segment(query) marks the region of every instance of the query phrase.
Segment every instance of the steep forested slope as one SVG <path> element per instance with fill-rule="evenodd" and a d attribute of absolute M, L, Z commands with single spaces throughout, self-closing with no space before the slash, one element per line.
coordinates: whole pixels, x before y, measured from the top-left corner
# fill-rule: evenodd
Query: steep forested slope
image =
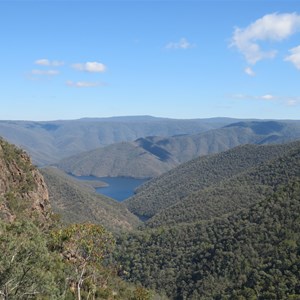
<path fill-rule="evenodd" d="M 100 225 L 88 223 L 82 224 L 72 224 L 66 227 L 56 221 L 51 211 L 46 185 L 40 172 L 32 165 L 27 153 L 0 139 L 0 260 L 0 298 L 13 300 L 46 299 L 120 299 L 142 299 L 149 300 L 153 294 L 155 299 L 163 299 L 142 287 L 129 284 L 123 281 L 116 275 L 117 269 L 112 265 L 104 261 L 114 249 L 115 240 L 112 234 Z"/>
<path fill-rule="evenodd" d="M 42 168 L 41 171 L 47 184 L 49 192 L 49 197 L 52 208 L 55 213 L 60 215 L 63 221 L 67 223 L 81 223 L 88 222 L 102 225 L 106 228 L 114 231 L 129 230 L 141 223 L 133 214 L 129 212 L 123 204 L 104 196 L 98 194 L 93 190 L 76 180 L 55 168 Z"/>
<path fill-rule="evenodd" d="M 272 145 L 264 146 L 250 145 L 240 146 L 222 153 L 197 158 L 179 166 L 157 178 L 150 181 L 138 188 L 136 194 L 124 202 L 131 211 L 138 215 L 151 217 L 160 212 L 164 209 L 181 201 L 193 193 L 214 185 L 222 181 L 245 171 L 245 170 L 258 165 L 270 159 L 280 156 L 290 149 L 294 147 L 294 144 L 287 144 L 283 145 Z"/>
<path fill-rule="evenodd" d="M 243 144 L 261 144 L 280 143 L 300 139 L 300 122 L 268 121 L 237 122 L 224 127 L 192 135 L 180 135 L 169 137 L 161 137 L 153 136 L 144 138 L 140 138 L 133 142 L 127 142 L 115 144 L 110 146 L 83 153 L 64 159 L 58 163 L 58 167 L 68 172 L 79 175 L 110 176 L 117 176 L 144 177 L 148 178 L 157 176 L 173 168 L 181 163 L 185 162 L 199 156 L 221 152 Z"/>
<path fill-rule="evenodd" d="M 278 158 L 271 159 L 228 179 L 225 179 L 218 183 L 190 194 L 177 203 L 160 212 L 150 219 L 147 226 L 157 226 L 169 224 L 177 224 L 183 222 L 189 223 L 201 220 L 207 220 L 214 217 L 219 217 L 225 214 L 239 209 L 248 207 L 260 200 L 262 200 L 273 193 L 280 186 L 286 184 L 291 180 L 300 177 L 300 142 L 295 142 L 281 147 L 287 150 Z M 264 151 L 264 147 L 259 151 Z"/>
<path fill-rule="evenodd" d="M 203 222 L 166 228 L 148 229 L 119 239 L 119 253 L 118 260 L 122 263 L 125 270 L 124 275 L 128 279 L 165 292 L 173 299 L 299 299 L 300 292 L 300 176 L 291 181 L 268 198 L 243 211 L 208 222 Z"/>

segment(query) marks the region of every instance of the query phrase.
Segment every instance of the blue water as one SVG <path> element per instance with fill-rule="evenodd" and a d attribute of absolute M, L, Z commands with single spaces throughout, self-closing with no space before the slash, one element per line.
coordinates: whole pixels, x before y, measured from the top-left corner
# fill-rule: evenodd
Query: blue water
<path fill-rule="evenodd" d="M 107 183 L 109 185 L 106 187 L 96 188 L 97 193 L 107 196 L 116 200 L 120 202 L 123 201 L 133 195 L 136 188 L 140 185 L 147 181 L 147 179 L 136 179 L 128 177 L 104 177 L 84 176 L 76 177 L 76 178 L 86 180 L 96 180 L 96 179 Z"/>

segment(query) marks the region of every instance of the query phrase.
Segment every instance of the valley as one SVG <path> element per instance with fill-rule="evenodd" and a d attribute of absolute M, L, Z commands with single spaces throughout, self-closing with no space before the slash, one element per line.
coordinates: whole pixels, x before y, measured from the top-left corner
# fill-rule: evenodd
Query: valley
<path fill-rule="evenodd" d="M 88 1 L 68 0 L 0 0 L 1 63 L 0 126 L 0 300 L 300 300 L 300 10 L 299 1 L 205 0 L 92 0 Z"/>
<path fill-rule="evenodd" d="M 108 286 L 100 284 L 102 276 L 92 267 L 86 272 L 99 275 L 98 290 L 119 294 L 119 299 L 211 299 L 284 299 L 288 296 L 296 299 L 300 294 L 299 286 L 300 206 L 299 192 L 300 178 L 300 121 L 256 121 L 239 122 L 197 133 L 163 137 L 140 137 L 134 141 L 124 141 L 81 153 L 54 164 L 38 168 L 44 179 L 43 192 L 47 202 L 33 206 L 47 207 L 47 213 L 37 219 L 40 224 L 48 224 L 45 218 L 52 214 L 50 228 L 54 227 L 61 232 L 65 230 L 89 230 L 83 226 L 97 226 L 111 235 L 101 247 L 107 247 L 110 240 L 116 244 L 103 266 L 108 273 L 115 272 L 118 276 L 111 276 Z M 1 155 L 10 171 L 17 173 L 4 179 L 20 182 L 2 193 L 0 210 L 3 222 L 21 219 L 29 214 L 30 189 L 40 184 L 31 184 L 31 174 L 20 181 L 17 170 L 35 170 L 29 163 L 24 164 L 18 155 L 24 152 L 2 142 L 2 147 L 5 151 Z M 131 293 L 141 293 L 140 298 L 129 298 Z M 44 251 L 56 251 L 60 251 L 57 245 Z M 56 280 L 57 274 L 53 269 L 51 280 Z M 89 291 L 89 285 L 82 285 L 83 291 Z M 116 292 L 116 284 L 124 287 Z M 37 280 L 31 274 L 31 280 Z"/>
<path fill-rule="evenodd" d="M 75 178 L 86 183 L 88 186 L 91 181 L 97 193 L 111 198 L 121 202 L 130 197 L 134 195 L 136 188 L 148 180 L 146 179 L 137 179 L 129 177 L 101 177 L 96 181 L 97 177 L 87 176 L 74 177 Z M 99 181 L 105 184 L 97 186 L 94 182 L 100 182 Z"/>

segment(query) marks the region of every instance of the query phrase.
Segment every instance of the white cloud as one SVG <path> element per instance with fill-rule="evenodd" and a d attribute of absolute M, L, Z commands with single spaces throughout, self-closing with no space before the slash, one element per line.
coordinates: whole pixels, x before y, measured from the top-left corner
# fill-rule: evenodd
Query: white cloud
<path fill-rule="evenodd" d="M 276 97 L 270 94 L 265 94 L 267 95 L 259 96 L 258 99 L 266 100 L 269 101 L 270 100 L 274 100 Z"/>
<path fill-rule="evenodd" d="M 35 69 L 31 71 L 31 74 L 34 75 L 44 75 L 51 76 L 58 75 L 59 73 L 59 71 L 55 70 L 43 70 Z"/>
<path fill-rule="evenodd" d="M 39 59 L 34 62 L 36 65 L 49 66 L 50 65 L 50 61 L 47 59 Z"/>
<path fill-rule="evenodd" d="M 188 42 L 186 38 L 182 38 L 177 42 L 172 42 L 168 43 L 165 47 L 167 49 L 181 49 L 185 50 L 191 48 L 192 48 L 195 46 L 189 42 Z"/>
<path fill-rule="evenodd" d="M 253 72 L 252 68 L 248 67 L 244 69 L 244 71 L 247 75 L 252 76 L 252 77 L 256 75 L 254 71 Z"/>
<path fill-rule="evenodd" d="M 71 81 L 67 81 L 66 84 L 67 86 L 80 88 L 93 87 L 104 86 L 105 84 L 101 82 L 87 82 L 81 81 L 75 82 Z"/>
<path fill-rule="evenodd" d="M 233 34 L 231 46 L 235 46 L 244 56 L 247 62 L 253 65 L 259 61 L 266 58 L 275 58 L 277 50 L 263 51 L 257 41 L 281 41 L 287 38 L 300 30 L 300 15 L 293 13 L 288 13 L 284 14 L 272 13 L 274 14 L 269 14 L 257 20 L 244 29 L 236 28 Z"/>
<path fill-rule="evenodd" d="M 88 62 L 84 63 L 77 63 L 72 65 L 73 68 L 77 70 L 82 71 L 94 73 L 102 73 L 106 71 L 106 66 L 103 64 L 99 62 Z"/>
<path fill-rule="evenodd" d="M 42 58 L 44 59 L 39 59 L 34 62 L 36 65 L 45 66 L 51 66 L 56 67 L 64 65 L 64 62 L 62 61 L 56 61 L 58 60 L 51 61 L 48 59 Z"/>
<path fill-rule="evenodd" d="M 285 61 L 289 61 L 294 64 L 296 68 L 300 70 L 300 46 L 293 48 L 288 51 L 291 53 L 291 54 L 285 58 Z"/>

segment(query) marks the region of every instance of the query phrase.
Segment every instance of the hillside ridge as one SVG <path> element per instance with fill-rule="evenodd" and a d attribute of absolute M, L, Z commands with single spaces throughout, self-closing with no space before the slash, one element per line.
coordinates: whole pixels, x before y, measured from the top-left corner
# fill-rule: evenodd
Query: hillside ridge
<path fill-rule="evenodd" d="M 227 179 L 274 158 L 278 158 L 297 146 L 300 142 L 293 142 L 288 144 L 276 145 L 242 145 L 218 154 L 212 154 L 207 156 L 199 157 L 180 165 L 164 174 L 145 183 L 136 190 L 136 194 L 128 199 L 124 202 L 130 210 L 137 215 L 149 218 L 169 207 L 183 200 L 194 193 L 219 183 L 225 179 Z"/>
<path fill-rule="evenodd" d="M 181 164 L 199 156 L 221 152 L 243 144 L 255 144 L 260 145 L 286 143 L 300 138 L 300 122 L 254 121 L 234 123 L 221 128 L 211 130 L 191 135 L 177 135 L 170 137 L 151 136 L 140 138 L 132 142 L 123 142 L 96 149 L 63 159 L 56 165 L 65 171 L 76 175 L 106 177 L 104 176 L 115 177 L 120 176 L 140 178 L 148 178 L 155 177 L 164 173 Z"/>

